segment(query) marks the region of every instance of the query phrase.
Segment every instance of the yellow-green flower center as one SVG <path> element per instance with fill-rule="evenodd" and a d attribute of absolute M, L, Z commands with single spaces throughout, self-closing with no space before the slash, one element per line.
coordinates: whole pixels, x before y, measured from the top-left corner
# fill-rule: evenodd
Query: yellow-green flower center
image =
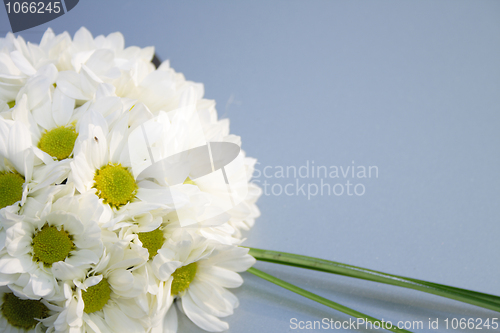
<path fill-rule="evenodd" d="M 33 250 L 33 260 L 42 262 L 49 267 L 55 262 L 62 261 L 67 258 L 69 254 L 75 247 L 71 237 L 62 227 L 60 231 L 54 226 L 48 226 L 46 223 L 42 228 L 34 237 L 32 242 Z"/>
<path fill-rule="evenodd" d="M 187 177 L 183 184 L 187 184 L 196 185 L 194 181 L 189 178 L 191 177 Z"/>
<path fill-rule="evenodd" d="M 158 228 L 154 230 L 149 232 L 144 232 L 138 233 L 138 239 L 142 242 L 142 246 L 148 250 L 149 254 L 149 259 L 152 259 L 157 253 L 157 252 L 162 246 L 164 242 L 164 238 L 163 231 Z"/>
<path fill-rule="evenodd" d="M 176 295 L 186 290 L 195 277 L 197 269 L 196 261 L 192 263 L 181 267 L 175 270 L 172 275 L 173 279 L 171 287 L 171 295 Z"/>
<path fill-rule="evenodd" d="M 76 140 L 78 136 L 74 128 L 66 127 L 58 127 L 45 132 L 42 136 L 37 147 L 51 156 L 61 160 L 65 159 L 69 157 L 73 151 L 74 145 Z"/>
<path fill-rule="evenodd" d="M 106 304 L 110 300 L 111 289 L 108 282 L 106 278 L 103 277 L 101 281 L 97 284 L 86 289 L 86 291 L 82 291 L 82 297 L 84 304 L 84 312 L 88 313 L 92 313 L 101 310 Z"/>
<path fill-rule="evenodd" d="M 9 107 L 9 108 L 13 108 L 16 104 L 16 101 L 14 100 L 12 101 L 11 101 L 7 103 Z"/>
<path fill-rule="evenodd" d="M 35 319 L 42 319 L 47 317 L 49 313 L 49 309 L 39 300 L 25 300 L 19 298 L 12 293 L 5 293 L 3 299 L 3 303 L 1 306 L 1 310 L 3 317 L 7 320 L 9 324 L 17 328 L 27 331 L 34 328 L 40 322 Z"/>
<path fill-rule="evenodd" d="M 104 200 L 104 203 L 106 203 L 113 207 L 118 207 L 126 204 L 134 199 L 138 187 L 133 176 L 129 170 L 119 164 L 117 165 L 108 164 L 97 170 L 94 179 L 94 184 L 93 188 L 97 188 L 97 195 Z"/>
<path fill-rule="evenodd" d="M 22 176 L 17 173 L 9 172 L 2 172 L 0 175 L 0 209 L 9 206 L 22 199 L 23 189 L 23 185 L 25 180 Z"/>

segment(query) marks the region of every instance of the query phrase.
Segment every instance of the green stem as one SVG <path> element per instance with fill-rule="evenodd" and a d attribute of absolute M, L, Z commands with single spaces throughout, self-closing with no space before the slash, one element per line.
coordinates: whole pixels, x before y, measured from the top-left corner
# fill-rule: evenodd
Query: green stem
<path fill-rule="evenodd" d="M 391 324 L 391 326 L 387 325 L 387 322 L 383 322 L 377 319 L 342 305 L 338 303 L 334 302 L 296 286 L 259 270 L 252 267 L 246 271 L 275 284 L 319 303 L 356 318 L 363 319 L 364 321 L 362 324 L 365 322 L 371 322 L 375 327 L 380 325 L 380 327 L 393 332 L 405 332 L 412 333 L 406 330 L 397 328 Z"/>
<path fill-rule="evenodd" d="M 249 254 L 253 256 L 258 260 L 315 270 L 346 276 L 413 289 L 448 298 L 500 312 L 500 297 L 497 296 L 449 286 L 429 282 L 376 271 L 332 261 L 282 252 L 250 248 Z"/>

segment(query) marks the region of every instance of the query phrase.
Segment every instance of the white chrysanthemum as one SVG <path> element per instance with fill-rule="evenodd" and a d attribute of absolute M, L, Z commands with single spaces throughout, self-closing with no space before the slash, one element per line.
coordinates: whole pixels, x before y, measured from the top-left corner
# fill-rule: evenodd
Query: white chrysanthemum
<path fill-rule="evenodd" d="M 8 282 L 11 289 L 29 298 L 44 297 L 52 297 L 59 292 L 59 281 L 65 281 L 83 277 L 93 264 L 97 264 L 102 254 L 103 248 L 101 237 L 101 231 L 98 224 L 102 212 L 94 196 L 65 196 L 52 204 L 48 204 L 39 218 L 31 218 L 24 216 L 5 231 L 7 235 L 5 244 L 6 252 L 0 258 L 0 274 L 4 283 Z"/>
<path fill-rule="evenodd" d="M 108 82 L 119 79 L 123 76 L 128 77 L 142 77 L 153 71 L 154 67 L 151 62 L 154 52 L 154 48 L 150 47 L 142 49 L 137 47 L 124 48 L 124 37 L 119 33 L 113 33 L 105 37 L 100 35 L 94 39 L 88 30 L 84 28 L 79 29 L 72 40 L 67 32 L 56 36 L 50 28 L 43 35 L 40 45 L 25 42 L 22 37 L 15 37 L 12 33 L 8 33 L 6 37 L 0 39 L 0 112 L 7 104 L 11 107 L 18 98 L 19 92 L 30 78 L 48 73 L 53 73 L 53 69 L 60 72 L 57 83 L 65 94 L 77 100 L 81 104 L 93 98 L 99 83 Z M 56 76 L 52 76 L 55 82 Z"/>
<path fill-rule="evenodd" d="M 94 39 L 87 29 L 82 28 L 77 31 L 70 47 L 66 50 L 66 54 L 65 58 L 70 61 L 71 66 L 65 65 L 67 70 L 61 71 L 56 83 L 64 93 L 80 102 L 92 100 L 96 94 L 98 85 L 104 83 L 111 83 L 123 77 L 141 77 L 154 70 L 154 67 L 151 62 L 154 54 L 154 48 L 150 47 L 142 49 L 135 47 L 124 48 L 124 37 L 119 33 L 113 33 L 106 37 L 100 35 Z"/>
<path fill-rule="evenodd" d="M 248 249 L 235 246 L 218 244 L 196 236 L 185 233 L 181 240 L 167 240 L 168 246 L 160 249 L 152 261 L 156 270 L 155 274 L 160 282 L 160 287 L 166 288 L 161 295 L 165 299 L 158 303 L 168 310 L 162 321 L 153 316 L 152 323 L 159 332 L 177 331 L 176 309 L 167 302 L 174 297 L 178 300 L 178 305 L 186 316 L 202 329 L 214 332 L 228 329 L 228 324 L 218 318 L 231 315 L 238 304 L 237 298 L 225 288 L 237 288 L 244 282 L 238 272 L 245 271 L 254 264 L 255 259 L 248 254 Z M 160 309 L 157 313 L 164 313 Z"/>
<path fill-rule="evenodd" d="M 11 108 L 13 106 L 18 96 L 19 92 L 30 78 L 42 74 L 53 73 L 56 65 L 60 62 L 60 58 L 65 55 L 65 51 L 70 45 L 71 39 L 68 33 L 64 33 L 56 36 L 51 29 L 48 29 L 43 36 L 40 45 L 25 42 L 21 36 L 15 37 L 13 33 L 8 33 L 5 38 L 0 38 L 0 110 L 2 110 L 2 104 L 8 103 Z M 55 80 L 54 75 L 48 75 L 51 77 Z"/>
<path fill-rule="evenodd" d="M 188 177 L 190 169 L 187 161 L 176 164 L 170 169 L 162 164 L 154 164 L 154 162 L 191 148 L 189 124 L 186 119 L 187 113 L 179 112 L 170 119 L 168 114 L 161 112 L 154 119 L 145 106 L 135 105 L 130 110 L 123 104 L 123 114 L 116 118 L 114 114 L 104 118 L 107 113 L 105 106 L 100 107 L 97 100 L 82 118 L 79 128 L 79 136 L 76 142 L 69 181 L 74 182 L 79 193 L 93 192 L 100 198 L 102 204 L 117 217 L 104 226 L 109 227 L 127 215 L 133 216 L 158 208 L 190 208 L 194 217 L 204 212 L 208 203 L 203 194 L 195 187 L 181 183 Z M 113 119 L 112 124 L 108 123 L 107 119 Z M 178 184 L 174 189 L 171 185 Z"/>
<path fill-rule="evenodd" d="M 29 96 L 33 96 L 36 93 L 26 94 L 12 110 L 12 119 L 21 122 L 29 129 L 36 154 L 45 164 L 50 164 L 54 161 L 62 161 L 72 156 L 75 141 L 78 135 L 76 128 L 77 122 L 81 113 L 74 109 L 75 104 L 74 100 L 61 93 L 60 89 L 52 87 L 43 93 L 45 100 L 44 105 L 34 109 L 29 106 Z"/>
<path fill-rule="evenodd" d="M 28 299 L 17 295 L 7 287 L 0 287 L 0 316 L 0 331 L 4 333 L 37 333 L 44 332 L 47 327 L 51 326 L 54 321 L 56 314 L 62 309 L 44 299 Z"/>
<path fill-rule="evenodd" d="M 79 72 L 80 68 L 84 64 L 97 75 L 103 78 L 109 77 L 109 73 L 103 65 L 107 64 L 122 71 L 129 71 L 139 64 L 146 67 L 149 72 L 155 69 L 151 62 L 154 54 L 154 47 L 147 47 L 142 49 L 135 46 L 125 48 L 125 43 L 123 35 L 118 32 L 112 33 L 107 36 L 99 35 L 94 39 L 92 35 L 86 28 L 82 27 L 76 32 L 71 45 L 67 50 L 74 71 Z"/>
<path fill-rule="evenodd" d="M 71 164 L 71 173 L 68 180 L 74 183 L 80 193 L 94 193 L 99 197 L 101 204 L 108 212 L 111 217 L 115 214 L 125 214 L 128 210 L 144 212 L 163 205 L 155 200 L 153 204 L 148 202 L 148 198 L 160 198 L 165 197 L 166 189 L 147 181 L 139 182 L 132 172 L 128 146 L 129 122 L 130 114 L 124 114 L 111 129 L 101 113 L 91 108 L 79 128 L 80 133 L 75 146 L 75 154 Z M 115 220 L 110 220 L 104 227 L 111 227 Z M 168 198 L 164 198 L 167 204 Z"/>
<path fill-rule="evenodd" d="M 134 332 L 146 332 L 146 321 L 147 310 L 145 306 L 147 281 L 144 271 L 141 267 L 145 262 L 147 258 L 130 249 L 126 243 L 120 242 L 106 244 L 106 253 L 96 267 L 90 271 L 85 279 L 77 280 L 65 284 L 64 291 L 67 300 L 64 308 L 53 325 L 56 332 L 107 332 L 111 333 Z"/>
<path fill-rule="evenodd" d="M 51 166 L 42 165 L 35 169 L 35 156 L 32 147 L 31 137 L 28 129 L 22 123 L 13 121 L 6 120 L 0 117 L 0 209 L 7 207 L 11 210 L 15 211 L 25 204 L 29 198 L 45 190 L 47 186 L 52 185 L 61 180 L 61 173 Z"/>

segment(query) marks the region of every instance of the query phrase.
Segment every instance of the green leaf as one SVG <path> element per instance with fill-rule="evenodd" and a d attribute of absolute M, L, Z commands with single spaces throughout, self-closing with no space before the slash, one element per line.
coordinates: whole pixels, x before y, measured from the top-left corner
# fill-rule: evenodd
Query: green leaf
<path fill-rule="evenodd" d="M 282 252 L 250 248 L 249 254 L 258 260 L 320 271 L 377 282 L 421 291 L 478 306 L 500 312 L 500 297 L 493 295 L 444 285 L 385 273 L 332 261 L 311 257 Z"/>
<path fill-rule="evenodd" d="M 373 324 L 377 323 L 376 327 L 380 325 L 380 327 L 393 332 L 411 332 L 406 330 L 397 328 L 397 327 L 392 325 L 388 326 L 386 322 L 383 322 L 377 319 L 327 299 L 303 289 L 296 286 L 252 267 L 246 271 L 275 284 L 319 303 L 351 316 L 365 320 L 365 322 L 370 322 Z"/>

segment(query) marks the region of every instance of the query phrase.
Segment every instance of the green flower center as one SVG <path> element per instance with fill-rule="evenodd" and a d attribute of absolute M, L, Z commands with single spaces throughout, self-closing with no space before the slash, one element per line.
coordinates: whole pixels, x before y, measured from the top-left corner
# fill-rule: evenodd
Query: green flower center
<path fill-rule="evenodd" d="M 22 176 L 17 173 L 9 172 L 0 173 L 0 209 L 9 206 L 22 199 L 23 189 L 23 185 L 25 180 Z"/>
<path fill-rule="evenodd" d="M 173 279 L 171 287 L 171 295 L 176 295 L 185 291 L 193 280 L 196 274 L 197 266 L 196 261 L 190 264 L 176 269 L 172 275 Z"/>
<path fill-rule="evenodd" d="M 34 318 L 41 319 L 48 317 L 49 310 L 40 300 L 25 300 L 19 298 L 12 293 L 5 293 L 3 299 L 3 303 L 1 306 L 1 310 L 3 315 L 9 323 L 10 325 L 27 331 L 35 327 L 40 322 Z"/>
<path fill-rule="evenodd" d="M 115 165 L 108 164 L 97 170 L 94 179 L 94 184 L 93 188 L 96 188 L 98 197 L 103 199 L 105 204 L 106 203 L 113 207 L 118 207 L 126 204 L 134 199 L 138 187 L 133 176 L 128 169 L 120 165 L 121 164 Z"/>
<path fill-rule="evenodd" d="M 187 184 L 196 185 L 194 181 L 189 178 L 191 177 L 187 177 L 183 184 Z"/>
<path fill-rule="evenodd" d="M 74 128 L 64 127 L 58 127 L 45 132 L 42 136 L 37 147 L 51 156 L 61 160 L 68 158 L 71 154 L 73 150 L 75 142 L 78 136 Z"/>
<path fill-rule="evenodd" d="M 67 258 L 69 254 L 75 247 L 71 237 L 62 227 L 60 231 L 54 226 L 48 226 L 46 223 L 42 228 L 33 238 L 33 260 L 37 261 L 41 261 L 46 265 L 50 267 L 54 262 L 62 261 Z"/>
<path fill-rule="evenodd" d="M 149 232 L 144 232 L 138 233 L 138 239 L 142 242 L 142 246 L 148 250 L 149 254 L 149 259 L 152 259 L 156 255 L 158 250 L 161 249 L 165 239 L 164 238 L 163 231 L 158 228 L 154 230 Z"/>
<path fill-rule="evenodd" d="M 14 100 L 12 101 L 11 101 L 7 103 L 9 107 L 9 108 L 13 108 L 16 104 L 16 101 Z"/>
<path fill-rule="evenodd" d="M 86 291 L 82 291 L 82 297 L 84 304 L 84 312 L 88 313 L 92 313 L 101 310 L 106 304 L 110 300 L 111 289 L 108 282 L 106 278 L 103 277 L 101 281 L 97 284 L 86 289 Z"/>

